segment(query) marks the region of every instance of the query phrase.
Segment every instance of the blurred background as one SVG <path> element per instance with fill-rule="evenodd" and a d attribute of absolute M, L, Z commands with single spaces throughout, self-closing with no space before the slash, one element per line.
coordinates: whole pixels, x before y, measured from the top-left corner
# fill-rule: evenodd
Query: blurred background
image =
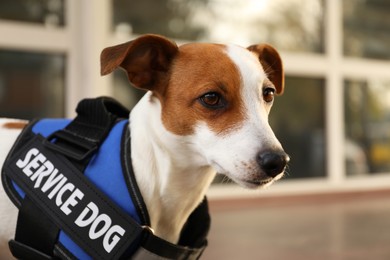
<path fill-rule="evenodd" d="M 100 51 L 105 47 L 130 40 L 144 33 L 164 34 L 180 44 L 191 41 L 231 43 L 247 46 L 255 43 L 268 42 L 279 50 L 285 65 L 286 79 L 285 94 L 277 98 L 270 115 L 270 123 L 291 159 L 286 178 L 264 191 L 247 191 L 237 187 L 224 177 L 218 177 L 209 192 L 212 209 L 216 216 L 212 238 L 220 242 L 211 244 L 208 259 L 222 258 L 238 252 L 244 256 L 255 249 L 261 232 L 252 241 L 254 248 L 237 244 L 238 238 L 221 243 L 224 233 L 233 224 L 224 218 L 230 216 L 235 224 L 241 217 L 244 223 L 250 223 L 245 217 L 258 219 L 264 225 L 263 212 L 255 211 L 265 206 L 267 216 L 292 214 L 281 201 L 291 201 L 300 205 L 315 205 L 313 197 L 326 204 L 318 207 L 327 213 L 335 207 L 344 216 L 349 209 L 333 202 L 357 203 L 361 198 L 387 199 L 390 186 L 390 1 L 384 0 L 145 0 L 0 0 L 0 116 L 30 119 L 36 117 L 72 117 L 77 103 L 81 98 L 108 95 L 114 96 L 130 109 L 143 94 L 128 85 L 126 77 L 120 70 L 109 76 L 100 77 L 99 59 Z M 274 240 L 283 234 L 283 228 L 272 233 Z M 225 246 L 230 244 L 242 249 L 229 252 Z M 320 209 L 303 208 L 301 212 L 316 212 Z M 302 219 L 304 224 L 307 213 L 294 219 Z M 346 259 L 335 253 L 332 259 Z M 322 256 L 328 259 L 327 250 Z M 227 202 L 231 210 L 224 208 Z M 334 250 L 346 248 L 340 245 Z M 368 212 L 377 212 L 370 208 Z"/>

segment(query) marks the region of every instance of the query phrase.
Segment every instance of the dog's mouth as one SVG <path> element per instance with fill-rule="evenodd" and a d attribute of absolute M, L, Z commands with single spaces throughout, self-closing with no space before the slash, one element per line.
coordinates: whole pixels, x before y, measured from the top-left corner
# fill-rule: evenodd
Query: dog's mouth
<path fill-rule="evenodd" d="M 277 180 L 281 179 L 283 175 L 283 172 L 278 175 L 274 177 L 269 177 L 264 175 L 266 174 L 262 173 L 253 173 L 251 174 L 256 175 L 259 177 L 252 178 L 243 178 L 238 176 L 240 175 L 236 174 L 229 174 L 229 171 L 226 171 L 221 165 L 214 161 L 212 163 L 217 170 L 217 173 L 220 174 L 224 175 L 230 178 L 232 181 L 245 188 L 254 189 L 270 186 L 271 184 Z"/>
<path fill-rule="evenodd" d="M 272 179 L 268 179 L 264 180 L 247 180 L 246 182 L 252 185 L 261 186 L 268 184 L 274 180 Z"/>
<path fill-rule="evenodd" d="M 267 187 L 271 185 L 272 183 L 281 178 L 267 178 L 261 179 L 263 178 L 255 179 L 243 179 L 228 175 L 224 174 L 227 176 L 240 186 L 244 188 L 251 189 L 257 189 Z"/>
<path fill-rule="evenodd" d="M 267 187 L 274 183 L 276 181 L 280 179 L 284 176 L 284 172 L 281 173 L 274 177 L 264 176 L 264 174 L 258 176 L 253 178 L 232 178 L 236 183 L 245 188 L 254 189 L 262 188 Z"/>
<path fill-rule="evenodd" d="M 243 180 L 239 181 L 243 184 L 243 186 L 247 188 L 254 189 L 264 187 L 271 185 L 274 181 L 276 179 L 272 178 L 267 178 L 267 179 L 249 180 Z M 239 183 L 238 181 L 237 183 Z"/>

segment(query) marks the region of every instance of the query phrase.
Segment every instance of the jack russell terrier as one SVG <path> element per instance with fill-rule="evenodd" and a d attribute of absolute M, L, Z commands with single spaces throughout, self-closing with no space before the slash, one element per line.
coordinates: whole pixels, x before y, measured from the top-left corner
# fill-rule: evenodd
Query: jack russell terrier
<path fill-rule="evenodd" d="M 177 243 L 182 229 L 191 212 L 200 204 L 216 173 L 225 175 L 243 187 L 253 189 L 267 186 L 282 177 L 289 159 L 268 123 L 268 116 L 274 100 L 274 95 L 282 95 L 284 88 L 284 73 L 281 59 L 277 51 L 269 45 L 265 44 L 254 45 L 244 48 L 234 45 L 229 45 L 202 43 L 189 43 L 179 47 L 173 42 L 161 36 L 155 35 L 144 35 L 132 41 L 104 49 L 101 56 L 101 73 L 106 76 L 120 66 L 126 73 L 132 85 L 148 91 L 130 113 L 130 125 L 132 153 L 131 157 L 136 180 L 149 213 L 151 227 L 157 236 L 172 243 Z M 8 240 L 14 237 L 17 215 L 17 209 L 9 200 L 0 185 L 0 240 L 2 244 L 0 252 L 5 252 Z M 12 119 L 0 119 L 0 167 L 4 161 L 26 122 Z"/>

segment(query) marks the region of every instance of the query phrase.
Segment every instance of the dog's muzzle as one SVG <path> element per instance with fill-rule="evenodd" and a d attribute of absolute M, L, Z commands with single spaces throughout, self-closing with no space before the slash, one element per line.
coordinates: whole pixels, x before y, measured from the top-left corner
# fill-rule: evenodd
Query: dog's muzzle
<path fill-rule="evenodd" d="M 267 152 L 262 152 L 258 154 L 257 158 L 257 162 L 260 167 L 265 173 L 268 176 L 273 178 L 282 173 L 285 169 L 290 159 L 290 157 L 283 151 L 265 151 Z"/>

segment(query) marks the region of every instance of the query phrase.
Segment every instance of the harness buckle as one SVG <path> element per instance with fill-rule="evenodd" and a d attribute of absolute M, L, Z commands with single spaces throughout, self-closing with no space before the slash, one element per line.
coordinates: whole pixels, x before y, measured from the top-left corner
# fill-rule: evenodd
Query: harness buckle
<path fill-rule="evenodd" d="M 143 225 L 142 228 L 147 231 L 151 233 L 153 235 L 155 235 L 155 233 L 154 229 L 149 226 L 145 225 Z"/>
<path fill-rule="evenodd" d="M 82 161 L 88 157 L 95 152 L 98 148 L 98 141 L 91 139 L 87 139 L 76 135 L 68 131 L 64 130 L 59 130 L 50 135 L 47 139 L 44 140 L 43 144 L 48 148 L 55 151 L 60 153 L 69 158 L 73 159 L 77 161 Z"/>

